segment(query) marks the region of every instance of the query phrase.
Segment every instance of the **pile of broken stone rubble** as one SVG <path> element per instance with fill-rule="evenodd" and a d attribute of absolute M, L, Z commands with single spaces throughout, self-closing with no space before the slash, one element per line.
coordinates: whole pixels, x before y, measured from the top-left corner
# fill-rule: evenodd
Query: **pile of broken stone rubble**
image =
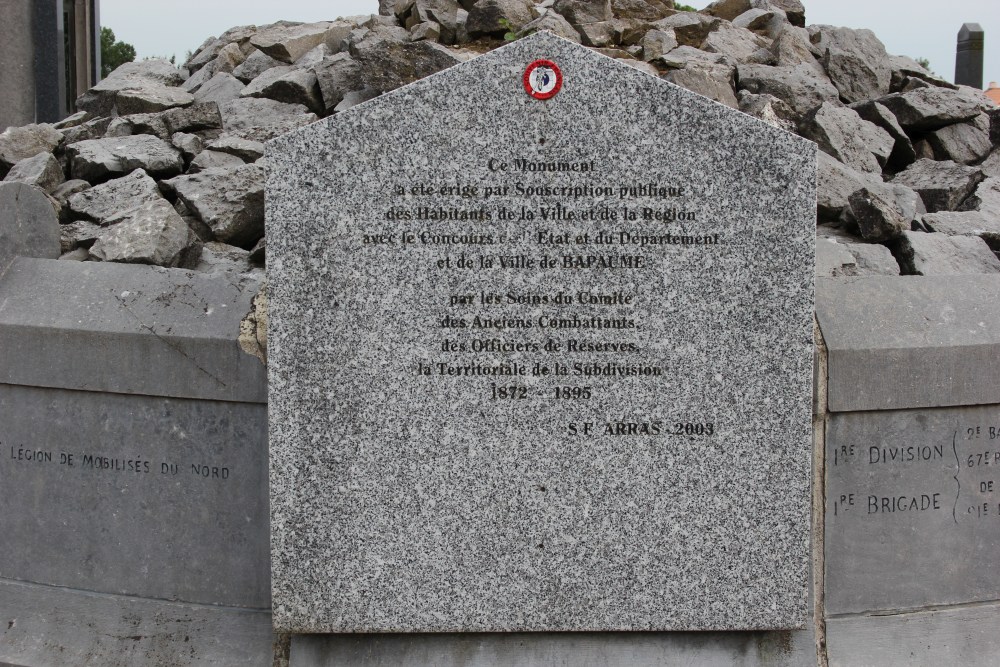
<path fill-rule="evenodd" d="M 818 177 L 818 273 L 823 275 L 1000 273 L 1000 151 L 1000 115 L 980 91 L 951 85 L 906 57 L 890 56 L 871 31 L 805 25 L 805 11 L 799 0 L 719 0 L 700 12 L 678 11 L 669 0 L 380 0 L 380 14 L 307 24 L 284 22 L 266 26 L 241 26 L 206 41 L 180 69 L 160 59 L 125 64 L 77 100 L 79 112 L 59 123 L 7 129 L 0 137 L 0 176 L 44 190 L 61 225 L 63 259 L 157 264 L 214 272 L 258 273 L 265 260 L 263 142 L 537 30 L 546 30 L 815 141 L 821 148 Z"/>

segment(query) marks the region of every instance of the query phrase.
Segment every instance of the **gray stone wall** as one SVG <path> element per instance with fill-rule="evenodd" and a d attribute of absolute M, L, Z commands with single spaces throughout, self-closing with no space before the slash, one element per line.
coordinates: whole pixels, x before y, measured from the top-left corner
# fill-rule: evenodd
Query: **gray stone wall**
<path fill-rule="evenodd" d="M 271 664 L 266 385 L 263 365 L 240 351 L 235 336 L 259 283 L 185 271 L 110 264 L 93 264 L 18 257 L 0 273 L 0 500 L 0 534 L 5 535 L 0 552 L 0 661 L 20 665 Z"/>
<path fill-rule="evenodd" d="M 820 279 L 817 286 L 817 316 L 825 343 L 819 377 L 821 386 L 817 451 L 823 451 L 825 473 L 813 481 L 826 485 L 819 513 L 823 518 L 820 596 L 824 612 L 816 630 L 823 636 L 829 665 L 990 665 L 995 661 L 996 640 L 984 629 L 998 620 L 998 588 L 990 575 L 1000 537 L 997 472 L 1000 461 L 1000 389 L 995 381 L 1000 357 L 999 310 L 993 297 L 1000 286 L 995 276 L 955 277 L 945 280 L 923 277 L 883 277 Z"/>
<path fill-rule="evenodd" d="M 979 296 L 998 293 L 1000 281 L 986 276 L 949 279 L 889 277 L 827 279 L 818 281 L 817 434 L 814 483 L 813 614 L 806 629 L 788 632 L 299 635 L 284 644 L 273 637 L 266 599 L 251 581 L 267 581 L 268 555 L 224 527 L 250 521 L 252 534 L 267 536 L 266 513 L 252 510 L 266 497 L 261 365 L 249 355 L 228 357 L 250 295 L 236 297 L 222 321 L 206 326 L 201 301 L 226 303 L 224 282 L 179 270 L 18 259 L 0 281 L 0 339 L 6 341 L 0 396 L 3 489 L 9 544 L 0 585 L 0 660 L 22 665 L 45 664 L 271 664 L 273 645 L 293 665 L 539 665 L 668 664 L 681 660 L 692 665 L 936 665 L 956 660 L 965 665 L 989 665 L 1000 646 L 989 629 L 1000 617 L 995 582 L 988 574 L 997 545 L 997 476 L 992 473 L 1000 446 L 1000 395 L 988 379 L 995 376 L 1000 308 Z M 88 470 L 59 464 L 60 455 L 90 447 L 125 463 L 201 453 L 229 468 L 226 480 L 210 477 L 159 486 L 116 464 Z M 167 359 L 141 371 L 126 361 L 138 350 L 176 357 L 192 373 L 258 389 L 243 396 L 205 389 L 172 376 Z M 83 365 L 65 375 L 27 374 L 31 365 L 11 363 L 13 357 L 47 354 L 71 360 L 74 349 Z M 104 326 L 73 329 L 74 307 L 97 309 Z M 222 418 L 249 431 L 236 437 L 214 435 Z M 18 450 L 52 452 L 53 462 L 30 460 Z M 42 294 L 55 305 L 50 311 L 28 308 Z M 57 286 L 76 281 L 82 286 L 57 298 Z M 127 293 L 152 296 L 137 309 Z M 218 559 L 229 546 L 239 560 Z M 221 487 L 239 475 L 243 485 Z M 160 321 L 175 320 L 170 334 Z"/>
<path fill-rule="evenodd" d="M 5 0 L 0 6 L 0 40 L 3 65 L 0 69 L 0 90 L 8 91 L 6 95 L 0 96 L 0 131 L 12 126 L 20 126 L 35 122 L 35 93 L 33 63 L 34 45 L 32 37 L 32 0 Z"/>

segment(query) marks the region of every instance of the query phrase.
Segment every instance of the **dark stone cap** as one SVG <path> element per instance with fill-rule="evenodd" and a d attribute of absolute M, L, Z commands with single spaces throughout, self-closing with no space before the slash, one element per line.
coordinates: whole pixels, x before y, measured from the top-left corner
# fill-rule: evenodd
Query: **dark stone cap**
<path fill-rule="evenodd" d="M 958 41 L 981 40 L 984 38 L 985 30 L 977 23 L 965 23 L 962 26 L 958 34 Z"/>

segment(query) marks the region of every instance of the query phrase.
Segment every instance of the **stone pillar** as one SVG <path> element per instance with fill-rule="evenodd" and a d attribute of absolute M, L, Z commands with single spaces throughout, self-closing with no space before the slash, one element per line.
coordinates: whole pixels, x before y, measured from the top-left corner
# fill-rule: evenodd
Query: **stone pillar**
<path fill-rule="evenodd" d="M 75 104 L 75 98 L 82 94 L 100 80 L 100 24 L 97 15 L 99 4 L 97 0 L 64 0 L 67 10 L 72 9 L 71 15 L 73 22 L 72 26 L 66 25 L 66 31 L 70 33 L 74 59 L 73 68 L 70 72 L 73 90 L 67 101 L 71 110 Z"/>
<path fill-rule="evenodd" d="M 35 109 L 35 122 L 56 122 L 65 116 L 65 97 L 66 91 L 63 4 L 63 0 L 46 0 L 35 2 L 32 29 L 34 47 Z"/>
<path fill-rule="evenodd" d="M 55 122 L 75 111 L 75 97 L 96 84 L 101 78 L 99 0 L 0 0 L 0 79 L 0 90 L 6 91 L 0 98 L 0 131 L 12 126 L 20 126 L 37 122 Z"/>
<path fill-rule="evenodd" d="M 19 126 L 33 122 L 35 93 L 33 63 L 33 55 L 34 45 L 32 31 L 33 0 L 4 0 L 0 5 L 0 40 L 3 65 L 0 69 L 0 90 L 5 91 L 0 97 L 0 132 L 10 126 Z"/>
<path fill-rule="evenodd" d="M 983 89 L 984 29 L 977 23 L 964 23 L 958 34 L 955 73 L 955 84 L 966 85 L 979 89 Z"/>
<path fill-rule="evenodd" d="M 91 86 L 99 82 L 102 78 L 101 31 L 100 8 L 100 0 L 90 0 L 88 16 L 89 24 L 89 29 L 92 41 L 92 53 L 91 71 L 92 81 Z"/>

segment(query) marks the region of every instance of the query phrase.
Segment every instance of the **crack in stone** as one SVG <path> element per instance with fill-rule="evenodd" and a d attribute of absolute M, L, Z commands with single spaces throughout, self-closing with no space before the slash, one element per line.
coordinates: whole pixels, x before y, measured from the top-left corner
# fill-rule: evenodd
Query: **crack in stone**
<path fill-rule="evenodd" d="M 126 302 L 117 295 L 113 297 L 121 304 L 125 311 L 135 319 L 139 323 L 140 327 L 146 330 L 166 345 L 180 354 L 199 370 L 223 387 L 227 387 L 226 383 L 201 366 L 188 355 L 178 346 L 172 343 L 158 334 L 153 328 L 145 323 L 131 310 Z"/>

